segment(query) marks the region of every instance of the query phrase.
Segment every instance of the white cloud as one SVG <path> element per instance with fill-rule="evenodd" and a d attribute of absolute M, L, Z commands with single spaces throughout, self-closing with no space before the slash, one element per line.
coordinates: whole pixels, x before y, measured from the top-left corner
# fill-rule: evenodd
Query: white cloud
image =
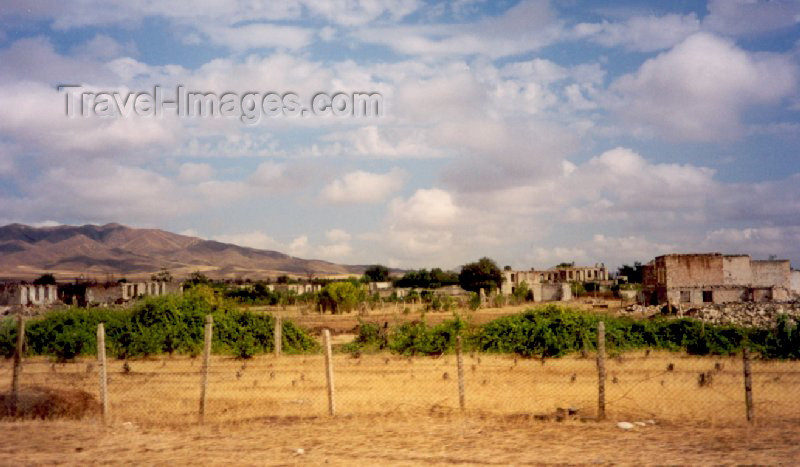
<path fill-rule="evenodd" d="M 233 244 L 246 247 L 267 250 L 278 250 L 282 249 L 282 245 L 274 239 L 261 231 L 252 231 L 235 234 L 223 234 L 212 237 L 212 239 L 220 242 Z"/>
<path fill-rule="evenodd" d="M 430 59 L 445 56 L 480 55 L 496 58 L 533 51 L 552 43 L 561 33 L 561 26 L 547 0 L 523 0 L 497 17 L 489 17 L 470 25 L 437 24 L 418 26 L 398 26 L 378 28 L 364 28 L 352 34 L 357 38 L 365 42 L 385 45 L 402 54 L 419 56 Z"/>
<path fill-rule="evenodd" d="M 428 141 L 427 131 L 421 128 L 395 127 L 378 127 L 374 125 L 367 125 L 348 132 L 334 132 L 326 136 L 322 140 L 344 143 L 348 146 L 339 147 L 337 151 L 343 154 L 352 154 L 372 158 L 427 158 L 436 157 L 442 155 L 442 150 L 431 146 Z"/>
<path fill-rule="evenodd" d="M 743 136 L 741 125 L 742 114 L 750 106 L 777 102 L 795 92 L 797 81 L 797 67 L 788 59 L 778 55 L 766 54 L 756 55 L 746 52 L 727 40 L 705 33 L 697 33 L 669 51 L 646 61 L 636 73 L 623 76 L 614 82 L 611 87 L 619 99 L 611 106 L 634 127 L 642 126 L 670 139 L 697 141 L 733 140 Z"/>
<path fill-rule="evenodd" d="M 718 229 L 708 232 L 701 244 L 709 251 L 722 251 L 734 253 L 748 253 L 757 258 L 763 259 L 773 255 L 783 258 L 797 258 L 800 252 L 800 225 L 780 227 L 762 227 L 728 228 Z M 795 269 L 798 264 L 794 264 Z"/>
<path fill-rule="evenodd" d="M 302 235 L 293 239 L 288 246 L 288 254 L 298 257 L 303 257 L 307 258 L 310 251 L 309 239 L 307 235 Z"/>
<path fill-rule="evenodd" d="M 366 24 L 387 15 L 389 20 L 396 21 L 401 19 L 415 11 L 421 6 L 421 2 L 414 0 L 361 0 L 357 1 L 337 0 L 304 0 L 304 4 L 312 13 L 320 15 L 338 24 L 345 26 L 357 26 Z"/>
<path fill-rule="evenodd" d="M 0 108 L 14 108 L 14 112 L 0 112 L 0 134 L 13 141 L 50 152 L 54 158 L 68 154 L 107 154 L 110 147 L 117 154 L 136 152 L 141 155 L 144 150 L 154 153 L 158 147 L 174 144 L 181 132 L 175 119 L 136 118 L 66 117 L 66 94 L 46 85 L 30 82 L 0 85 Z"/>
<path fill-rule="evenodd" d="M 96 34 L 95 36 L 84 43 L 74 47 L 70 52 L 74 55 L 91 59 L 106 60 L 123 56 L 133 56 L 138 55 L 137 47 L 134 42 L 121 43 L 109 36 L 104 34 Z"/>
<path fill-rule="evenodd" d="M 194 182 L 205 181 L 213 178 L 215 171 L 209 164 L 201 163 L 184 163 L 179 168 L 178 179 L 184 182 Z"/>
<path fill-rule="evenodd" d="M 733 35 L 754 35 L 787 28 L 800 24 L 800 4 L 795 0 L 709 0 L 708 5 L 709 14 L 704 19 L 704 26 L 719 33 Z"/>
<path fill-rule="evenodd" d="M 200 26 L 203 32 L 210 42 L 228 47 L 234 50 L 240 51 L 257 48 L 277 48 L 293 50 L 301 48 L 310 44 L 315 36 L 312 30 L 299 27 L 259 23 L 235 27 L 217 26 L 212 24 Z"/>
<path fill-rule="evenodd" d="M 650 52 L 670 48 L 684 40 L 688 36 L 700 30 L 700 22 L 694 13 L 685 15 L 671 14 L 660 16 L 635 16 L 620 23 L 612 23 L 605 21 L 601 23 L 580 23 L 574 27 L 573 34 L 579 38 L 584 38 L 601 45 L 608 47 L 621 46 L 629 50 L 644 52 Z"/>
<path fill-rule="evenodd" d="M 325 186 L 322 191 L 322 196 L 325 201 L 333 203 L 379 203 L 402 187 L 407 176 L 406 172 L 398 168 L 394 168 L 386 173 L 372 173 L 359 170 L 349 173 Z"/>
<path fill-rule="evenodd" d="M 433 229 L 450 227 L 459 221 L 460 210 L 450 193 L 441 189 L 431 188 L 433 189 L 418 189 L 408 200 L 396 199 L 392 201 L 390 208 L 391 219 L 394 224 L 408 228 L 416 227 Z"/>

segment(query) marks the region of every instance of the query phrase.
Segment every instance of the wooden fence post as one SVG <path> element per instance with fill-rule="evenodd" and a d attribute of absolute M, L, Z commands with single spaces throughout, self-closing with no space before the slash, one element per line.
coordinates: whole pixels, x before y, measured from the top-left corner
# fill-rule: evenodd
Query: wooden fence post
<path fill-rule="evenodd" d="M 325 360 L 329 409 L 329 415 L 334 416 L 335 414 L 335 399 L 334 378 L 330 332 L 327 328 L 323 332 L 325 352 Z"/>
<path fill-rule="evenodd" d="M 465 397 L 464 374 L 463 368 L 462 345 L 462 339 L 460 335 L 456 337 L 456 349 L 457 371 L 458 379 L 459 401 L 459 405 L 462 412 L 465 410 Z"/>
<path fill-rule="evenodd" d="M 750 351 L 748 347 L 744 345 L 743 350 L 743 364 L 744 378 L 745 392 L 746 414 L 747 421 L 751 423 L 753 422 L 753 410 L 752 387 L 751 366 Z"/>
<path fill-rule="evenodd" d="M 205 421 L 205 413 L 207 393 L 211 350 L 213 325 L 213 318 L 210 314 L 206 316 L 205 325 L 204 348 L 203 362 L 202 367 L 201 392 L 199 408 L 199 418 L 201 424 Z"/>
<path fill-rule="evenodd" d="M 274 336 L 274 354 L 276 357 L 280 357 L 282 353 L 282 317 L 275 315 Z"/>
<path fill-rule="evenodd" d="M 603 421 L 606 417 L 605 408 L 605 382 L 606 378 L 605 363 L 606 354 L 605 349 L 605 326 L 603 321 L 599 321 L 598 326 L 597 357 L 598 381 L 598 419 Z"/>
<path fill-rule="evenodd" d="M 109 406 L 107 384 L 107 366 L 104 323 L 99 323 L 97 327 L 97 348 L 98 366 L 99 388 L 102 410 L 102 418 L 104 423 L 107 423 L 109 419 Z"/>
<path fill-rule="evenodd" d="M 11 410 L 12 414 L 16 415 L 19 399 L 19 389 L 22 366 L 22 357 L 24 349 L 25 331 L 25 325 L 24 318 L 21 312 L 17 316 L 17 338 L 14 356 L 12 379 Z"/>

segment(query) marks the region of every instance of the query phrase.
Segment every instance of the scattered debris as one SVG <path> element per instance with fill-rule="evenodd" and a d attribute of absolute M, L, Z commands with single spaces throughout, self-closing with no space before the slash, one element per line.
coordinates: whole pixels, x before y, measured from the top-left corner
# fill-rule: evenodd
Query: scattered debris
<path fill-rule="evenodd" d="M 630 430 L 634 428 L 636 426 L 632 423 L 623 421 L 617 423 L 617 427 L 624 430 Z"/>

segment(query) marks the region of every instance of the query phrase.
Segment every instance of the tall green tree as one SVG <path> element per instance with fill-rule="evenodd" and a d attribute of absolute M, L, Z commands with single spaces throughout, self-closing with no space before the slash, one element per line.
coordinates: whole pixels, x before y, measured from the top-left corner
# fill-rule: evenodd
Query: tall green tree
<path fill-rule="evenodd" d="M 366 291 L 363 286 L 357 285 L 349 281 L 338 281 L 327 284 L 319 293 L 318 300 L 325 310 L 331 309 L 332 313 L 347 312 L 355 308 L 358 304 L 366 299 Z"/>
<path fill-rule="evenodd" d="M 56 281 L 55 276 L 51 273 L 45 273 L 35 280 L 33 282 L 34 285 L 56 285 Z"/>
<path fill-rule="evenodd" d="M 364 274 L 369 282 L 385 282 L 389 280 L 389 269 L 385 266 L 378 264 L 367 267 Z"/>
<path fill-rule="evenodd" d="M 486 294 L 500 287 L 503 280 L 502 273 L 495 261 L 487 257 L 484 257 L 476 262 L 470 263 L 463 266 L 459 275 L 459 284 L 463 289 L 474 292 L 479 292 L 480 289 L 484 289 Z"/>
<path fill-rule="evenodd" d="M 643 266 L 641 262 L 636 261 L 633 266 L 625 264 L 618 268 L 617 274 L 619 275 L 626 276 L 628 280 L 628 283 L 643 283 Z"/>

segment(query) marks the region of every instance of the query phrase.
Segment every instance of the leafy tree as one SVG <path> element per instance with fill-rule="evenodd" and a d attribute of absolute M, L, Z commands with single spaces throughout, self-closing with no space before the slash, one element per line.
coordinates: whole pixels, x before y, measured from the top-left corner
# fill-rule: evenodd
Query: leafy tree
<path fill-rule="evenodd" d="M 32 283 L 35 285 L 56 285 L 56 280 L 53 274 L 51 273 L 47 273 L 43 274 Z"/>
<path fill-rule="evenodd" d="M 171 274 L 166 268 L 162 268 L 158 273 L 151 275 L 151 280 L 154 281 L 172 282 L 173 278 Z"/>
<path fill-rule="evenodd" d="M 617 275 L 627 276 L 628 280 L 628 283 L 643 283 L 643 267 L 642 263 L 637 261 L 632 266 L 625 264 L 617 269 Z"/>
<path fill-rule="evenodd" d="M 463 266 L 459 275 L 459 284 L 466 290 L 478 293 L 480 289 L 484 289 L 487 294 L 502 285 L 503 276 L 497 264 L 491 259 L 487 257 L 483 257 L 479 261 L 467 264 Z"/>
<path fill-rule="evenodd" d="M 574 261 L 572 262 L 562 262 L 555 266 L 555 269 L 561 269 L 572 268 L 575 266 L 575 262 Z"/>
<path fill-rule="evenodd" d="M 389 269 L 382 265 L 377 264 L 370 266 L 366 269 L 364 274 L 370 282 L 383 282 L 388 281 L 389 277 Z"/>
<path fill-rule="evenodd" d="M 320 291 L 318 299 L 324 310 L 331 309 L 332 313 L 346 312 L 355 308 L 358 304 L 366 299 L 366 292 L 364 288 L 349 281 L 340 281 L 338 282 L 332 282 L 328 284 Z"/>
<path fill-rule="evenodd" d="M 529 295 L 532 295 L 531 291 L 526 281 L 522 281 L 514 290 L 512 294 L 518 302 L 523 302 L 528 300 Z"/>
<path fill-rule="evenodd" d="M 186 282 L 187 284 L 192 286 L 203 285 L 209 285 L 212 283 L 211 279 L 199 271 L 194 271 L 196 272 L 191 273 L 189 277 Z"/>
<path fill-rule="evenodd" d="M 429 271 L 426 269 L 421 269 L 417 271 L 409 271 L 401 278 L 395 281 L 395 287 L 418 288 L 438 288 L 443 286 L 459 284 L 458 274 L 450 271 L 444 271 L 440 268 L 434 268 Z"/>

